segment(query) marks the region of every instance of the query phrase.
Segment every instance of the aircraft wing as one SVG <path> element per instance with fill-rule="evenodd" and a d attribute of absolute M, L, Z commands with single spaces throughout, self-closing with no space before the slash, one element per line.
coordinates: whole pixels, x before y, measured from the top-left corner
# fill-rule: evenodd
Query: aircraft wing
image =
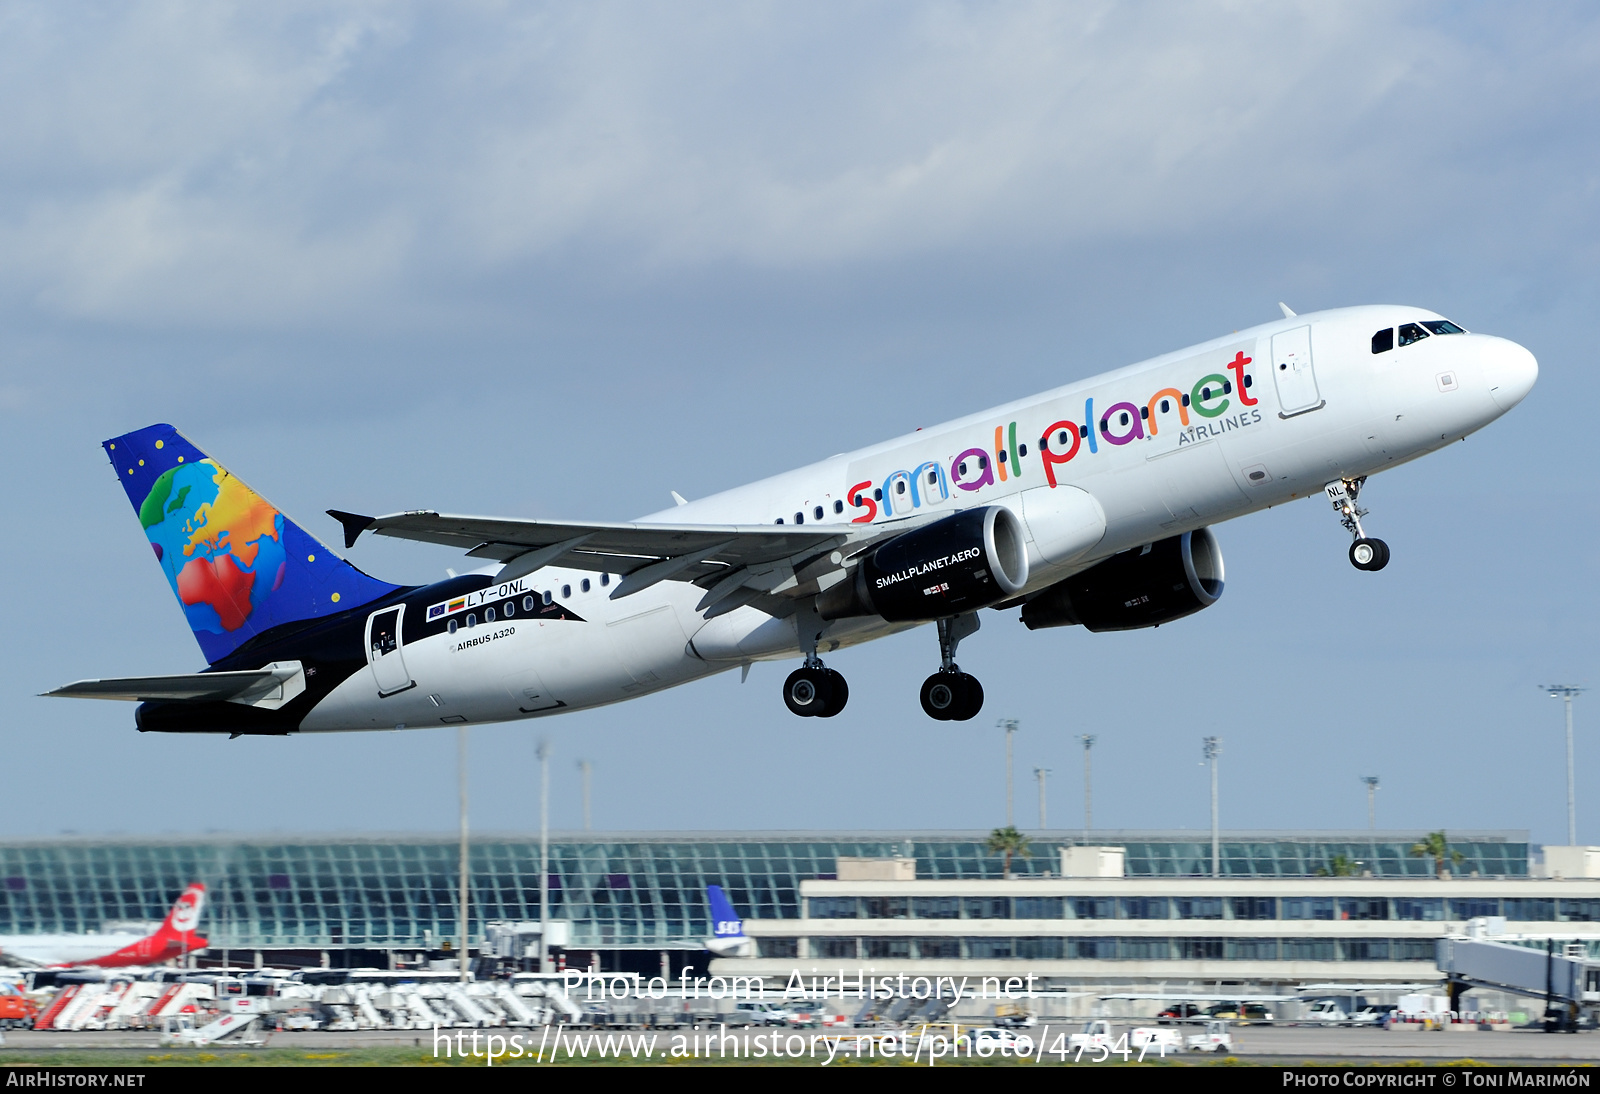
<path fill-rule="evenodd" d="M 498 578 L 507 581 L 550 565 L 623 575 L 610 597 L 618 600 L 668 579 L 691 581 L 708 591 L 698 606 L 708 619 L 751 602 L 777 615 L 791 614 L 795 597 L 816 592 L 844 576 L 843 557 L 884 536 L 902 531 L 912 522 L 883 525 L 686 525 L 642 523 L 557 522 L 451 515 L 422 510 L 374 517 L 329 510 L 342 525 L 347 549 L 363 531 L 461 548 L 470 556 L 506 563 Z"/>
<path fill-rule="evenodd" d="M 286 694 L 298 683 L 303 691 L 300 662 L 273 663 L 259 670 L 213 672 L 160 676 L 81 680 L 42 694 L 51 697 L 68 697 L 131 701 L 181 700 L 200 701 L 231 701 L 240 703 L 269 705 L 293 697 Z"/>

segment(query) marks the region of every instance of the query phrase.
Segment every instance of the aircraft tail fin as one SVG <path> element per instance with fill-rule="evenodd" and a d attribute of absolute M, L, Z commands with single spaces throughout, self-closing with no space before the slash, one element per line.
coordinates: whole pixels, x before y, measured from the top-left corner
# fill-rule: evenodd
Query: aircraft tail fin
<path fill-rule="evenodd" d="M 753 948 L 742 927 L 742 922 L 725 892 L 718 884 L 707 885 L 708 902 L 710 906 L 713 934 L 706 944 L 710 951 L 721 956 L 744 956 L 751 952 Z"/>
<path fill-rule="evenodd" d="M 208 662 L 215 663 L 257 635 L 285 623 L 325 616 L 357 607 L 394 591 L 398 586 L 374 579 L 340 558 L 167 424 L 156 424 L 104 442 L 104 447 Z"/>
<path fill-rule="evenodd" d="M 191 938 L 195 932 L 206 901 L 206 886 L 202 883 L 196 882 L 190 884 L 176 900 L 153 938 L 161 941 Z"/>

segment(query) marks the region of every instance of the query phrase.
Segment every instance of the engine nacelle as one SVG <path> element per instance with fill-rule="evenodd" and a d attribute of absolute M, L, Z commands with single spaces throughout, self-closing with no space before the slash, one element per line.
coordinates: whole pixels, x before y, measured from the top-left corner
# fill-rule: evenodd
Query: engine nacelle
<path fill-rule="evenodd" d="M 1037 594 L 1022 607 L 1021 619 L 1031 629 L 1080 624 L 1095 632 L 1153 627 L 1188 615 L 1217 602 L 1224 587 L 1224 566 L 1220 549 L 1210 530 L 1203 528 L 1118 554 Z"/>
<path fill-rule="evenodd" d="M 894 622 L 930 621 L 984 608 L 1018 594 L 1028 579 L 1028 560 L 1024 532 L 1020 519 L 1006 507 L 992 506 L 963 511 L 892 538 L 868 553 L 856 568 L 852 578 L 824 591 L 817 599 L 817 610 L 824 620 L 873 614 Z"/>

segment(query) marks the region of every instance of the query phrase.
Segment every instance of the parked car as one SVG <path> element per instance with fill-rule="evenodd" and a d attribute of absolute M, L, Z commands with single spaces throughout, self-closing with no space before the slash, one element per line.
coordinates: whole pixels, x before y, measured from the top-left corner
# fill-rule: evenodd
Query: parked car
<path fill-rule="evenodd" d="M 792 1019 L 791 1012 L 773 1002 L 757 1001 L 737 1002 L 730 1025 L 741 1023 L 747 1026 L 788 1026 Z"/>
<path fill-rule="evenodd" d="M 1367 1005 L 1350 1016 L 1350 1021 L 1355 1024 L 1370 1025 L 1381 1025 L 1388 1021 L 1390 1015 L 1397 1011 L 1397 1006 L 1392 1004 Z"/>
<path fill-rule="evenodd" d="M 1157 1013 L 1158 1024 L 1166 1025 L 1191 1020 L 1203 1018 L 1206 1014 L 1197 1004 L 1189 1003 L 1176 1003 L 1169 1006 Z"/>
<path fill-rule="evenodd" d="M 1251 1003 L 1225 1002 L 1206 1008 L 1204 1015 L 1210 1019 L 1232 1020 L 1255 1023 L 1271 1023 L 1274 1019 L 1274 1013 L 1263 1003 Z"/>

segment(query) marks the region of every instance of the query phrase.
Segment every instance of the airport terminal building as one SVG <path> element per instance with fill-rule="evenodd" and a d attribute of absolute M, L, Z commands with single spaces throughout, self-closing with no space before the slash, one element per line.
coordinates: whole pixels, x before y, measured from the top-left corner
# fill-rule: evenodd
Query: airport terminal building
<path fill-rule="evenodd" d="M 550 842 L 550 919 L 566 925 L 566 963 L 654 974 L 712 960 L 702 949 L 711 929 L 704 887 L 718 883 L 728 892 L 757 948 L 750 957 L 717 959 L 717 971 L 784 976 L 796 968 L 1015 975 L 1021 969 L 1057 984 L 1400 982 L 1435 979 L 1433 941 L 1475 919 L 1504 917 L 1508 931 L 1590 939 L 1600 955 L 1600 878 L 1577 866 L 1556 877 L 1532 854 L 1525 831 L 1449 832 L 1448 878 L 1439 877 L 1433 857 L 1412 853 L 1422 832 L 1225 832 L 1214 877 L 1209 834 L 1182 830 L 1031 833 L 1031 853 L 1006 865 L 980 832 L 559 833 Z M 110 924 L 159 920 L 187 882 L 204 881 L 212 897 L 200 929 L 210 940 L 207 962 L 398 967 L 447 954 L 458 935 L 458 845 L 454 836 L 183 838 L 62 838 L 0 842 L 0 934 L 100 931 Z M 476 836 L 469 852 L 469 939 L 478 946 L 490 922 L 539 920 L 539 847 L 537 836 Z"/>

